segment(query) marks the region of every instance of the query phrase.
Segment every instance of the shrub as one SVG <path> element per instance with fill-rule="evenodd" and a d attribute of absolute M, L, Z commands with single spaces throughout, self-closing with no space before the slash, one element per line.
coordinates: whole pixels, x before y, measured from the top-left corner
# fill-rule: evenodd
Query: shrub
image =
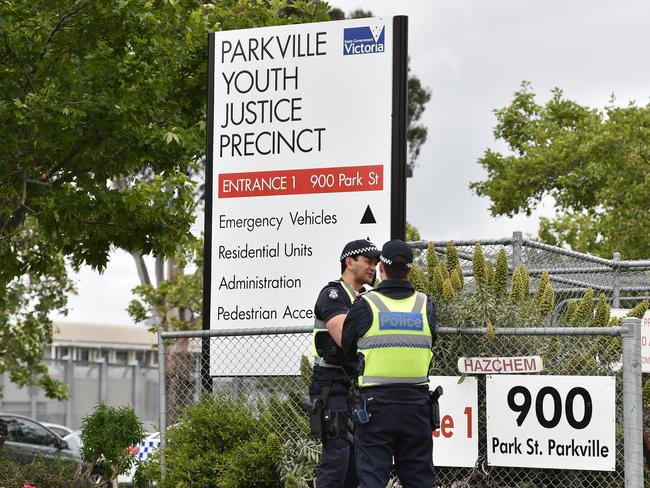
<path fill-rule="evenodd" d="M 103 472 L 110 476 L 111 480 L 116 479 L 118 475 L 127 472 L 136 460 L 128 451 L 129 447 L 139 443 L 143 438 L 145 433 L 142 425 L 132 408 L 126 407 L 110 407 L 100 402 L 92 414 L 83 419 L 81 437 L 82 445 L 82 456 L 85 462 L 89 464 L 87 473 L 91 472 L 96 466 L 101 466 Z"/>
<path fill-rule="evenodd" d="M 163 482 L 159 480 L 159 455 L 155 455 L 152 462 L 146 463 L 138 471 L 138 486 L 145 486 L 143 478 L 157 482 L 159 488 L 217 486 L 226 488 L 281 487 L 279 463 L 284 454 L 283 443 L 279 433 L 284 432 L 288 437 L 304 432 L 306 424 L 297 426 L 293 415 L 305 417 L 295 410 L 294 399 L 282 401 L 272 398 L 269 404 L 261 403 L 254 407 L 241 400 L 234 400 L 223 393 L 214 397 L 206 396 L 198 403 L 187 408 L 184 412 L 180 423 L 168 429 L 167 444 L 165 449 L 166 463 L 166 476 Z M 273 412 L 282 413 L 281 418 L 274 417 Z"/>
<path fill-rule="evenodd" d="M 320 441 L 304 438 L 299 439 L 285 443 L 285 452 L 280 464 L 280 472 L 281 478 L 284 483 L 284 488 L 310 488 L 315 486 L 315 477 L 316 467 L 321 456 L 322 448 Z"/>
<path fill-rule="evenodd" d="M 89 488 L 93 485 L 83 475 L 79 466 L 69 461 L 58 459 L 52 462 L 46 462 L 42 459 L 38 459 L 31 464 L 23 465 L 18 465 L 9 459 L 3 456 L 0 451 L 0 487 L 5 488 L 22 488 L 26 484 L 30 484 L 39 488 Z"/>

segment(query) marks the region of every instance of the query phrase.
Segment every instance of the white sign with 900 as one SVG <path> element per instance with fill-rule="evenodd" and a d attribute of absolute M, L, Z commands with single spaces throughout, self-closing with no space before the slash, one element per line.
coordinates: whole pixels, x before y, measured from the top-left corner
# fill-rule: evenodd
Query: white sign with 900
<path fill-rule="evenodd" d="M 496 466 L 551 468 L 611 471 L 615 470 L 615 377 L 577 376 L 547 376 L 489 375 L 486 380 L 487 438 L 488 464 Z"/>

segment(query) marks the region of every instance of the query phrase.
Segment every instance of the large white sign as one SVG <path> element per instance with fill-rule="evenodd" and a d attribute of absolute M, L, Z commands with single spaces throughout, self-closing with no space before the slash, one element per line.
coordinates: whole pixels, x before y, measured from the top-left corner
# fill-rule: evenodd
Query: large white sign
<path fill-rule="evenodd" d="M 434 466 L 463 467 L 474 467 L 478 456 L 478 403 L 477 380 L 473 377 L 466 377 L 462 383 L 458 385 L 459 377 L 439 376 L 431 376 L 429 383 L 430 387 L 433 391 L 437 386 L 442 386 L 444 392 L 439 400 L 441 420 L 441 428 L 433 432 L 433 456 Z"/>
<path fill-rule="evenodd" d="M 212 152 L 212 190 L 209 197 L 211 216 L 210 285 L 210 328 L 313 325 L 313 307 L 320 288 L 340 275 L 339 256 L 346 242 L 366 237 L 380 247 L 389 238 L 391 226 L 391 164 L 393 45 L 393 18 L 363 19 L 219 32 L 214 34 Z"/>
<path fill-rule="evenodd" d="M 650 373 L 650 310 L 647 310 L 642 319 L 641 330 L 641 342 L 642 364 L 642 373 Z M 618 317 L 623 318 L 631 311 L 628 309 L 611 309 L 611 317 Z"/>
<path fill-rule="evenodd" d="M 488 465 L 500 466 L 615 471 L 615 377 L 574 376 L 543 376 L 491 375 L 486 378 L 487 439 Z"/>

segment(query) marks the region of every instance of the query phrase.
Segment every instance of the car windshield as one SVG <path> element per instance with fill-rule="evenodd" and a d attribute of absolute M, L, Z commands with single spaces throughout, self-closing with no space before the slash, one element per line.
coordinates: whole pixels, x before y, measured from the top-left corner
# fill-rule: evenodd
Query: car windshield
<path fill-rule="evenodd" d="M 81 451 L 82 444 L 80 436 L 81 431 L 79 430 L 66 435 L 63 439 L 68 443 L 69 449 L 77 451 Z"/>

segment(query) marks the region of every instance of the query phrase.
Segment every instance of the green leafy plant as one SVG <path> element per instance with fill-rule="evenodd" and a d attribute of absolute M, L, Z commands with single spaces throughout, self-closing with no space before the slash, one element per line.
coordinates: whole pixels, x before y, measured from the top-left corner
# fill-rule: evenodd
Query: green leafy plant
<path fill-rule="evenodd" d="M 16 464 L 11 460 L 3 456 L 0 451 L 0 486 L 3 488 L 24 488 L 24 484 L 29 484 L 38 488 L 91 488 L 91 484 L 82 472 L 81 467 L 71 462 L 60 459 L 56 459 L 52 462 L 47 462 L 42 459 L 37 459 L 32 463 L 24 465 L 20 465 Z"/>
<path fill-rule="evenodd" d="M 140 442 L 143 438 L 145 433 L 142 424 L 131 407 L 112 407 L 99 403 L 93 413 L 83 419 L 81 432 L 82 450 L 82 457 L 88 465 L 87 472 L 88 476 L 96 466 L 100 466 L 104 473 L 108 474 L 111 480 L 116 479 L 118 475 L 124 473 L 130 469 L 135 461 L 134 457 L 128 452 L 130 447 Z"/>
<path fill-rule="evenodd" d="M 322 450 L 322 446 L 320 442 L 316 440 L 307 438 L 299 438 L 294 441 L 288 441 L 285 445 L 285 451 L 279 466 L 281 479 L 285 488 L 293 487 L 298 488 L 311 488 L 315 486 L 315 471 L 321 455 Z"/>
<path fill-rule="evenodd" d="M 641 259 L 650 255 L 650 242 L 641 223 L 647 220 L 650 184 L 646 176 L 650 170 L 650 160 L 647 156 L 647 143 L 650 131 L 650 104 L 640 105 L 633 103 L 617 106 L 614 99 L 603 109 L 585 106 L 566 98 L 561 89 L 555 87 L 545 103 L 539 103 L 530 83 L 524 81 L 508 106 L 495 110 L 496 124 L 494 131 L 495 138 L 508 147 L 506 152 L 487 149 L 478 162 L 488 173 L 484 181 L 473 182 L 470 186 L 476 194 L 490 198 L 492 215 L 530 214 L 548 194 L 554 198 L 557 214 L 554 218 L 540 218 L 539 238 L 552 245 L 568 245 L 574 249 L 610 258 L 614 251 L 620 251 L 629 259 Z"/>
<path fill-rule="evenodd" d="M 161 480 L 159 474 L 159 453 L 141 469 L 141 476 L 149 481 L 155 481 L 160 488 L 217 486 L 229 488 L 266 487 L 281 487 L 279 464 L 285 453 L 281 436 L 277 432 L 283 432 L 290 420 L 276 420 L 273 414 L 287 410 L 287 404 L 271 406 L 263 403 L 253 406 L 241 399 L 234 399 L 224 393 L 216 396 L 206 396 L 198 403 L 187 408 L 178 424 L 168 429 L 167 444 L 165 451 L 167 469 L 165 479 Z M 296 436 L 295 432 L 288 431 L 285 435 Z"/>

